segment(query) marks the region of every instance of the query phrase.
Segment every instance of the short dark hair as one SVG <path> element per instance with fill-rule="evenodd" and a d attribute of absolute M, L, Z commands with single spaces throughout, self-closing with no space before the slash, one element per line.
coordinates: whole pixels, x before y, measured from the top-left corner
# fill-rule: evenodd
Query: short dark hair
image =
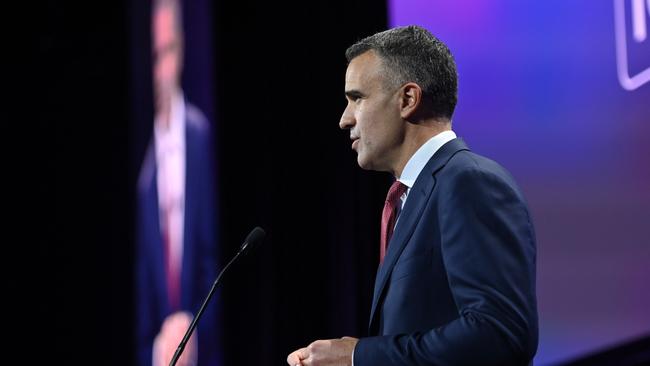
<path fill-rule="evenodd" d="M 437 118 L 443 117 L 451 120 L 457 101 L 458 79 L 456 65 L 451 52 L 445 44 L 424 28 L 412 25 L 404 27 L 393 28 L 370 36 L 359 41 L 346 50 L 346 57 L 349 62 L 356 57 L 368 51 L 373 51 L 379 56 L 388 72 L 391 87 L 396 87 L 408 82 L 415 82 L 423 91 L 424 96 L 431 104 L 433 116 Z"/>

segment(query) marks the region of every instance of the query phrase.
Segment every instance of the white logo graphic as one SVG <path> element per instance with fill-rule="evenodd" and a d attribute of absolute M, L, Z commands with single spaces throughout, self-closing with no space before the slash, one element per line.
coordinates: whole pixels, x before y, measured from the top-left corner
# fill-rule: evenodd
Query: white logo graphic
<path fill-rule="evenodd" d="M 616 35 L 617 68 L 618 78 L 622 87 L 627 90 L 633 90 L 650 81 L 650 66 L 634 75 L 630 75 L 628 64 L 628 55 L 626 25 L 625 0 L 614 0 L 615 31 Z M 626 0 L 631 2 L 631 23 L 632 28 L 633 42 L 640 43 L 645 42 L 648 37 L 647 22 L 647 17 L 650 17 L 650 0 Z"/>

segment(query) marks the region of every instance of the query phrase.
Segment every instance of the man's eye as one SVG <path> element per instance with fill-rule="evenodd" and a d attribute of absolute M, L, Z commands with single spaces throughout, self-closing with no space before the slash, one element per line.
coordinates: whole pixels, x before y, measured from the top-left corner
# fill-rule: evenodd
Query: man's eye
<path fill-rule="evenodd" d="M 348 101 L 352 103 L 357 103 L 361 100 L 363 99 L 361 95 L 349 94 L 347 96 Z"/>

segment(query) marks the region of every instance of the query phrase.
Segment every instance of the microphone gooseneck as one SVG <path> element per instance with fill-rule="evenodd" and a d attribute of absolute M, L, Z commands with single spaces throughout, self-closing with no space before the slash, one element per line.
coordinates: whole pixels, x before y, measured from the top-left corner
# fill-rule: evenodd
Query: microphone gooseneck
<path fill-rule="evenodd" d="M 248 235 L 237 253 L 226 265 L 219 273 L 210 290 L 207 296 L 203 302 L 197 314 L 193 319 L 189 327 L 174 354 L 170 363 L 170 366 L 175 366 L 198 323 L 198 322 L 204 311 L 209 301 L 213 295 L 220 281 L 222 276 L 230 266 L 233 263 L 243 254 L 249 253 L 262 242 L 266 234 L 262 228 L 258 226 L 253 229 Z"/>

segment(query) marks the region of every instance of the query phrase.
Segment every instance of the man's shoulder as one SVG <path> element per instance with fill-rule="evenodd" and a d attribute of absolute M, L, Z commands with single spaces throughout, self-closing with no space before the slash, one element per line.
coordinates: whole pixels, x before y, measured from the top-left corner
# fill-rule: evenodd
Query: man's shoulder
<path fill-rule="evenodd" d="M 138 192 L 139 194 L 143 194 L 149 190 L 152 186 L 154 180 L 154 176 L 156 169 L 155 149 L 153 141 L 153 137 L 149 143 L 145 152 L 144 158 L 140 167 L 137 184 Z"/>
<path fill-rule="evenodd" d="M 189 144 L 194 148 L 188 149 L 187 154 L 190 155 L 211 150 L 213 143 L 213 137 L 210 123 L 201 109 L 186 101 L 185 113 L 186 125 L 186 138 Z"/>
<path fill-rule="evenodd" d="M 451 171 L 458 172 L 470 170 L 487 172 L 494 171 L 505 171 L 505 168 L 495 161 L 485 156 L 476 153 L 470 150 L 462 150 L 453 155 L 447 163 L 446 168 L 450 168 Z"/>
<path fill-rule="evenodd" d="M 496 161 L 482 155 L 473 152 L 469 150 L 459 151 L 451 157 L 443 169 L 439 172 L 445 179 L 453 181 L 462 181 L 467 182 L 487 179 L 500 181 L 510 186 L 516 186 L 515 180 L 509 171 Z"/>
<path fill-rule="evenodd" d="M 195 131 L 199 133 L 205 133 L 209 132 L 210 128 L 210 124 L 207 118 L 200 108 L 186 101 L 185 110 L 187 128 L 190 130 Z"/>

